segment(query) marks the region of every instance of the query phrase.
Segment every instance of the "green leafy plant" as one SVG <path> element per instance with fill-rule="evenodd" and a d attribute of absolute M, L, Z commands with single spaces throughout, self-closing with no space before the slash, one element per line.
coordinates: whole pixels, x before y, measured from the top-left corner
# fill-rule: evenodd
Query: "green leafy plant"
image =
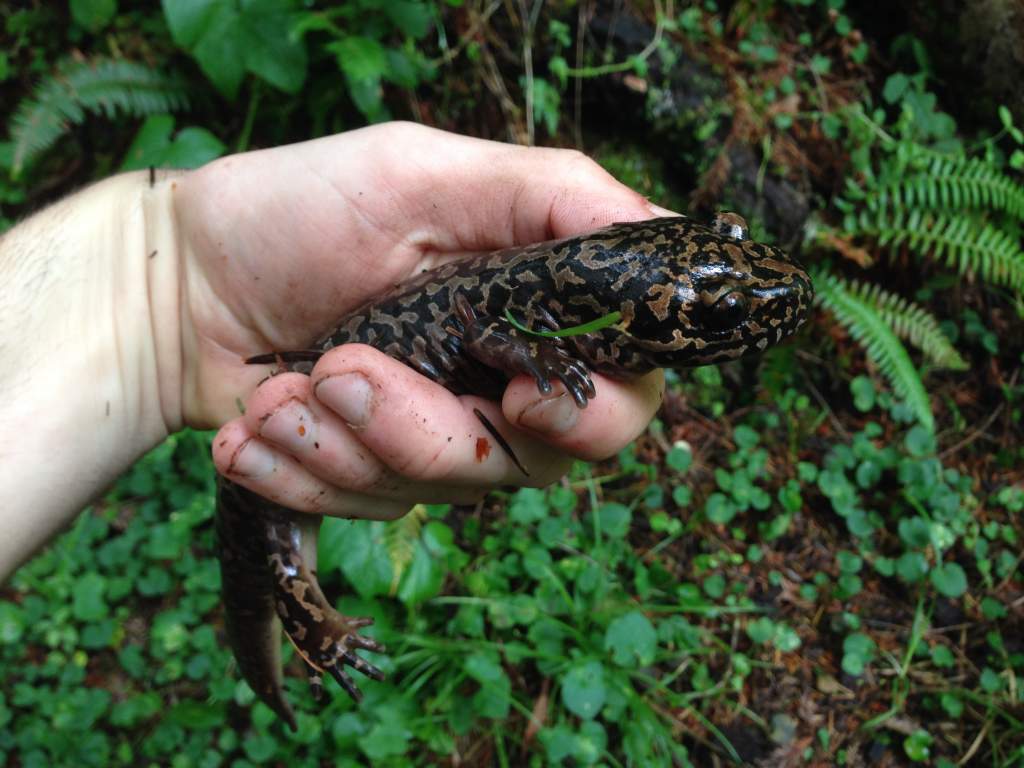
<path fill-rule="evenodd" d="M 304 44 L 290 33 L 296 23 L 298 3 L 287 0 L 252 0 L 240 3 L 221 0 L 199 0 L 195 2 L 177 2 L 173 0 L 163 0 L 164 14 L 174 42 L 191 53 L 204 73 L 222 94 L 232 99 L 236 96 L 245 74 L 250 72 L 289 94 L 297 92 L 306 78 L 307 54 Z"/>
<path fill-rule="evenodd" d="M 907 402 L 918 420 L 930 428 L 935 425 L 928 396 L 920 376 L 894 329 L 901 329 L 907 337 L 918 341 L 940 359 L 954 363 L 957 368 L 963 368 L 962 360 L 938 329 L 936 321 L 926 311 L 874 286 L 848 281 L 821 269 L 813 274 L 816 303 L 832 312 L 834 316 L 864 348 L 867 355 L 889 381 L 898 395 Z"/>
<path fill-rule="evenodd" d="M 1022 530 L 1020 341 L 1011 332 L 1017 280 L 1010 246 L 1021 220 L 1022 133 L 1005 112 L 999 135 L 965 146 L 921 76 L 897 75 L 887 80 L 880 104 L 834 113 L 904 47 L 923 67 L 922 44 L 902 36 L 884 56 L 860 5 L 834 0 L 678 5 L 351 0 L 331 4 L 283 0 L 198 0 L 154 6 L 102 0 L 22 4 L 1 11 L 0 87 L 13 105 L 66 56 L 144 60 L 156 73 L 178 67 L 191 104 L 188 120 L 168 111 L 84 109 L 75 137 L 31 158 L 12 179 L 15 142 L 0 142 L 0 228 L 69 189 L 122 168 L 199 165 L 227 151 L 289 143 L 398 115 L 467 133 L 582 147 L 634 190 L 674 210 L 686 210 L 695 179 L 724 153 L 718 138 L 762 148 L 755 197 L 731 201 L 754 217 L 780 164 L 820 195 L 832 190 L 832 168 L 847 167 L 851 178 L 827 241 L 865 266 L 883 252 L 938 274 L 892 286 L 879 266 L 868 281 L 830 266 L 818 281 L 820 298 L 873 315 L 924 372 L 972 363 L 961 387 L 939 379 L 946 411 L 937 435 L 918 423 L 909 400 L 872 369 L 852 377 L 850 414 L 844 392 L 806 371 L 799 340 L 746 363 L 667 373 L 667 403 L 650 430 L 613 460 L 576 467 L 557 488 L 497 493 L 473 509 L 424 506 L 399 521 L 324 520 L 320 538 L 319 577 L 341 611 L 376 619 L 367 632 L 388 645 L 389 654 L 371 657 L 389 676 L 383 683 L 355 676 L 366 695 L 358 704 L 330 681 L 315 703 L 292 647 L 282 642 L 286 690 L 298 713 L 298 732 L 288 732 L 240 678 L 225 643 L 213 535 L 209 435 L 177 434 L 130 470 L 112 492 L 21 570 L 0 592 L 0 763 L 27 766 L 373 765 L 409 768 L 455 762 L 504 766 L 769 764 L 781 753 L 808 764 L 845 765 L 882 761 L 1017 766 L 1024 756 L 1020 603 Z M 673 77 L 707 54 L 728 85 L 710 104 L 684 101 Z M 620 123 L 589 107 L 622 86 L 646 90 L 647 107 Z M 600 25 L 631 15 L 629 45 Z M 1005 238 L 949 227 L 967 217 Z M 657 139 L 668 127 L 697 146 Z"/>
<path fill-rule="evenodd" d="M 83 122 L 87 113 L 102 114 L 110 119 L 120 114 L 139 116 L 176 111 L 187 107 L 186 88 L 181 80 L 138 63 L 122 60 L 97 58 L 90 60 L 67 59 L 57 65 L 55 73 L 44 77 L 31 95 L 22 101 L 10 121 L 12 153 L 9 165 L 11 177 L 16 178 L 72 126 Z"/>
<path fill-rule="evenodd" d="M 851 239 L 866 239 L 891 252 L 904 248 L 921 258 L 936 261 L 995 286 L 1004 286 L 1019 294 L 1024 288 L 1024 252 L 1021 248 L 1019 224 L 1024 217 L 1024 188 L 1001 170 L 992 152 L 985 158 L 967 155 L 954 136 L 955 124 L 950 116 L 937 110 L 935 96 L 924 89 L 925 77 L 896 74 L 889 78 L 882 93 L 885 101 L 902 107 L 891 134 L 881 126 L 886 114 L 880 109 L 869 116 L 858 104 L 846 116 L 850 136 L 854 173 L 847 177 L 845 194 L 835 204 L 845 214 L 841 230 L 812 229 L 812 236 L 820 242 L 843 244 L 841 250 L 852 250 Z M 816 272 L 817 301 L 848 329 L 923 425 L 935 423 L 922 378 L 899 339 L 904 339 L 923 351 L 927 360 L 938 367 L 964 371 L 967 364 L 940 329 L 938 320 L 926 309 L 877 285 L 848 280 L 826 269 Z M 1000 113 L 1005 129 L 1019 145 L 1024 139 L 1005 110 Z"/>
<path fill-rule="evenodd" d="M 906 147 L 907 158 L 899 157 L 896 165 L 903 177 L 879 188 L 869 190 L 861 197 L 854 186 L 848 190 L 851 199 L 861 204 L 860 213 L 847 215 L 843 228 L 848 234 L 873 238 L 882 247 L 894 250 L 904 245 L 919 256 L 944 262 L 962 274 L 975 274 L 986 282 L 1007 286 L 1017 292 L 1024 290 L 1024 251 L 1020 248 L 1019 234 L 1003 225 L 989 223 L 977 212 L 1002 213 L 1016 221 L 1024 220 L 1024 189 L 1001 172 L 992 162 L 972 157 L 941 155 L 910 142 Z"/>
<path fill-rule="evenodd" d="M 294 27 L 294 36 L 302 38 L 314 32 L 327 37 L 327 41 L 320 44 L 324 51 L 331 54 L 344 77 L 351 99 L 360 112 L 372 123 L 387 119 L 390 115 L 384 103 L 383 90 L 385 81 L 412 92 L 420 82 L 433 78 L 437 63 L 425 57 L 416 43 L 426 35 L 434 21 L 436 10 L 433 4 L 419 0 L 359 0 L 338 4 L 328 9 L 303 12 Z"/>
<path fill-rule="evenodd" d="M 126 171 L 149 167 L 168 168 L 195 168 L 224 154 L 225 146 L 216 136 L 206 129 L 193 126 L 175 132 L 175 119 L 169 115 L 152 115 L 145 120 L 125 154 L 121 169 Z"/>

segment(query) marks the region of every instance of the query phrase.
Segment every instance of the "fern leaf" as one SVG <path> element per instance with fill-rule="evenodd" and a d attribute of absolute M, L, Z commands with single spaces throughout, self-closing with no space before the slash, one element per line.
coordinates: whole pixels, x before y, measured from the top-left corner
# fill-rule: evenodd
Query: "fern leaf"
<path fill-rule="evenodd" d="M 853 219 L 854 233 L 874 237 L 881 245 L 894 248 L 904 244 L 920 256 L 942 261 L 958 270 L 961 274 L 976 273 L 987 282 L 1005 285 L 1018 292 L 1024 292 L 1024 255 L 1016 238 L 1002 230 L 966 215 L 922 212 L 921 208 L 913 208 L 908 212 L 900 211 L 892 214 L 882 211 L 866 210 Z"/>
<path fill-rule="evenodd" d="M 389 523 L 385 532 L 385 545 L 392 568 L 392 581 L 390 587 L 390 596 L 396 596 L 402 577 L 413 560 L 415 550 L 415 545 L 419 538 L 422 526 L 428 515 L 426 509 L 423 505 L 417 504 L 405 516 Z"/>
<path fill-rule="evenodd" d="M 919 374 L 902 343 L 875 307 L 856 292 L 851 290 L 843 279 L 823 271 L 817 271 L 812 277 L 815 288 L 815 303 L 830 311 L 836 319 L 864 349 L 866 354 L 890 383 L 897 395 L 907 403 L 921 424 L 934 430 L 934 419 L 927 394 Z"/>
<path fill-rule="evenodd" d="M 921 170 L 870 192 L 865 199 L 865 204 L 874 211 L 882 213 L 889 209 L 896 211 L 909 208 L 940 209 L 983 209 L 1003 211 L 1019 220 L 1024 220 L 1024 188 L 989 162 L 978 158 L 958 157 L 925 151 L 915 164 Z"/>
<path fill-rule="evenodd" d="M 177 111 L 188 106 L 184 85 L 177 79 L 135 62 L 107 59 L 95 59 L 90 61 L 66 60 L 58 65 L 56 73 L 46 77 L 38 84 L 33 93 L 22 101 L 11 120 L 10 131 L 14 148 L 11 175 L 15 177 L 51 146 L 73 125 L 82 123 L 87 112 L 102 114 L 109 118 L 121 113 L 136 116 Z"/>
<path fill-rule="evenodd" d="M 844 288 L 853 296 L 874 308 L 882 319 L 898 337 L 907 341 L 922 351 L 935 366 L 956 370 L 965 370 L 968 366 L 939 327 L 938 322 L 934 316 L 922 307 L 882 288 L 878 285 L 849 280 L 843 282 Z"/>

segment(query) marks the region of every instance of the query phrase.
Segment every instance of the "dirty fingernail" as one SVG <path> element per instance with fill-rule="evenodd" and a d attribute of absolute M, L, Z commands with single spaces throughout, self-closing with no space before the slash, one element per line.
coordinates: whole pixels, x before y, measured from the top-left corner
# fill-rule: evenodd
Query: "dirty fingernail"
<path fill-rule="evenodd" d="M 255 479 L 266 477 L 275 471 L 277 461 L 275 453 L 265 445 L 254 439 L 250 439 L 242 446 L 229 467 L 228 474 L 238 476 Z"/>
<path fill-rule="evenodd" d="M 342 417 L 351 427 L 364 427 L 369 421 L 372 408 L 372 386 L 364 375 L 357 373 L 348 373 L 340 375 L 326 377 L 316 384 L 314 392 L 318 399 Z"/>
<path fill-rule="evenodd" d="M 291 450 L 300 450 L 316 441 L 317 424 L 311 412 L 300 402 L 293 400 L 283 405 L 268 418 L 260 427 L 259 434 L 263 437 Z"/>
<path fill-rule="evenodd" d="M 524 408 L 518 415 L 517 423 L 526 428 L 554 435 L 564 434 L 573 428 L 578 420 L 579 410 L 572 398 L 563 393 L 557 397 L 537 400 Z"/>

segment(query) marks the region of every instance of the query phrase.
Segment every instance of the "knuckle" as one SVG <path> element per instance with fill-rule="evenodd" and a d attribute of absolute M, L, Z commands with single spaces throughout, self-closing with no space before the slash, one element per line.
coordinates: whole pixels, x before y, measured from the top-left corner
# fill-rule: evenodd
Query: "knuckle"
<path fill-rule="evenodd" d="M 240 421 L 236 420 L 223 426 L 213 439 L 211 453 L 215 468 L 221 475 L 226 475 L 230 469 L 237 454 L 242 445 L 251 437 L 244 425 Z"/>
<path fill-rule="evenodd" d="M 566 474 L 571 468 L 573 459 L 569 457 L 560 457 L 537 467 L 536 474 L 533 474 L 528 478 L 528 482 L 524 483 L 525 487 L 544 488 L 556 482 Z"/>
<path fill-rule="evenodd" d="M 348 343 L 334 347 L 326 352 L 316 363 L 311 373 L 312 380 L 317 384 L 325 378 L 331 375 L 337 375 L 366 367 L 380 364 L 383 354 L 369 345 L 358 343 Z"/>
<path fill-rule="evenodd" d="M 562 160 L 566 168 L 567 173 L 576 178 L 585 178 L 592 177 L 596 175 L 603 177 L 607 175 L 603 168 L 595 161 L 590 157 L 581 151 L 576 149 L 559 150 L 563 155 Z"/>
<path fill-rule="evenodd" d="M 395 467 L 396 471 L 407 478 L 420 481 L 434 481 L 446 479 L 452 474 L 458 463 L 455 452 L 450 449 L 454 441 L 442 440 L 437 444 L 425 446 L 426 450 L 407 454 Z"/>
<path fill-rule="evenodd" d="M 357 460 L 343 469 L 341 473 L 332 478 L 332 482 L 342 488 L 352 491 L 363 492 L 384 490 L 388 487 L 387 474 L 382 466 L 378 464 L 365 462 Z"/>
<path fill-rule="evenodd" d="M 261 412 L 275 409 L 289 400 L 297 400 L 304 401 L 309 395 L 309 378 L 303 374 L 287 372 L 271 377 L 261 382 L 249 396 L 246 403 L 247 411 Z"/>
<path fill-rule="evenodd" d="M 397 120 L 386 123 L 378 128 L 382 136 L 386 136 L 389 140 L 400 141 L 407 140 L 418 137 L 423 135 L 425 127 L 415 122 L 402 120 Z"/>

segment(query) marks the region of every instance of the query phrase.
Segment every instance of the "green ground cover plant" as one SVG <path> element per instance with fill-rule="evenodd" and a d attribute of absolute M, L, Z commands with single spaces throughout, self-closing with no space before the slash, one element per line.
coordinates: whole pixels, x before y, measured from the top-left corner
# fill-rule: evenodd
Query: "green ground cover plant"
<path fill-rule="evenodd" d="M 477 507 L 419 506 L 394 523 L 327 520 L 320 538 L 320 578 L 345 613 L 375 617 L 371 634 L 388 646 L 385 682 L 360 681 L 366 697 L 358 706 L 333 684 L 315 704 L 289 646 L 287 687 L 300 727 L 289 733 L 240 679 L 225 645 L 213 531 L 213 474 L 207 433 L 185 431 L 155 449 L 0 590 L 0 761 L 10 765 L 654 766 L 755 765 L 1024 765 L 1024 443 L 1021 426 L 1024 385 L 1021 115 L 1004 106 L 980 126 L 948 108 L 926 46 L 897 21 L 881 29 L 860 4 L 838 0 L 626 3 L 610 17 L 587 2 L 201 0 L 140 7 L 115 0 L 75 0 L 1 8 L 0 84 L 7 135 L 0 143 L 0 228 L 93 178 L 148 166 L 194 167 L 227 153 L 304 139 L 397 116 L 491 138 L 582 147 L 636 190 L 675 210 L 738 209 L 759 236 L 774 237 L 770 190 L 794 184 L 815 211 L 791 247 L 814 269 L 821 311 L 796 340 L 756 361 L 670 375 L 665 405 L 647 432 L 612 461 L 577 465 L 564 481 L 546 490 L 497 491 Z M 693 63 L 722 90 L 685 103 L 671 74 Z M 757 151 L 749 197 L 729 156 L 740 145 Z M 638 104 L 627 125 L 605 119 L 601 103 Z"/>

